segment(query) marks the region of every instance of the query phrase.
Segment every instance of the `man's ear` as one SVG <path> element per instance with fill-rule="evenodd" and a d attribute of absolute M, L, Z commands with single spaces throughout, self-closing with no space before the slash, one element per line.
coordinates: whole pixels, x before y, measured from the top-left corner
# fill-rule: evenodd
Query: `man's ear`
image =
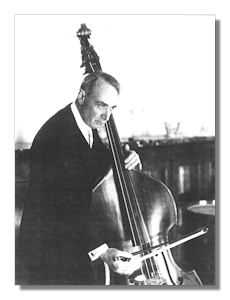
<path fill-rule="evenodd" d="M 77 98 L 80 105 L 82 105 L 84 103 L 85 99 L 85 91 L 82 89 L 79 90 L 78 98 Z"/>

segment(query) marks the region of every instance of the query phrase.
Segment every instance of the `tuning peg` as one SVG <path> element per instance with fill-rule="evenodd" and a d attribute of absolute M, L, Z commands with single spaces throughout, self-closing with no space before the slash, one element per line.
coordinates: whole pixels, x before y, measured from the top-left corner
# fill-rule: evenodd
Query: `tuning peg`
<path fill-rule="evenodd" d="M 82 23 L 84 24 L 81 24 L 81 28 L 77 31 L 77 36 L 79 37 L 84 36 L 88 36 L 88 38 L 91 34 L 91 30 L 88 28 L 87 28 L 86 24 Z"/>
<path fill-rule="evenodd" d="M 80 68 L 85 67 L 85 62 L 82 62 L 81 66 L 80 67 Z"/>

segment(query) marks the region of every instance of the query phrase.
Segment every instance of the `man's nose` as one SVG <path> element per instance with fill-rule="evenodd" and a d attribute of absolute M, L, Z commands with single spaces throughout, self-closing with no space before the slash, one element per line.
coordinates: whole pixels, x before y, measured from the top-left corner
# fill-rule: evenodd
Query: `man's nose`
<path fill-rule="evenodd" d="M 108 108 L 106 108 L 102 115 L 103 120 L 108 121 L 111 114 L 111 110 L 108 106 Z"/>

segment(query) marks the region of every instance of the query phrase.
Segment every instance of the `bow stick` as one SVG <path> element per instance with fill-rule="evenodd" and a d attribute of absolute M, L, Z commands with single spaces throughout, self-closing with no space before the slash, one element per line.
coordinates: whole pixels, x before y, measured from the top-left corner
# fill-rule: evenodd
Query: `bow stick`
<path fill-rule="evenodd" d="M 160 244 L 156 246 L 151 247 L 132 253 L 133 255 L 137 255 L 143 253 L 147 251 L 151 251 L 151 253 L 149 253 L 135 260 L 140 262 L 149 258 L 157 255 L 161 252 L 163 252 L 172 248 L 188 241 L 204 234 L 207 233 L 208 229 L 207 227 L 204 227 L 188 235 L 181 239 L 168 243 L 168 242 Z"/>

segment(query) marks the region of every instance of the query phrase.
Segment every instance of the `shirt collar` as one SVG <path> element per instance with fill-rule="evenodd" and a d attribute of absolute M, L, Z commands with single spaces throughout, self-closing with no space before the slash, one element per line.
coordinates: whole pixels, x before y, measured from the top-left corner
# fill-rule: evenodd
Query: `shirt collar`
<path fill-rule="evenodd" d="M 90 133 L 92 136 L 92 130 L 83 120 L 76 106 L 75 102 L 74 101 L 71 105 L 71 109 L 77 124 L 79 128 L 86 140 L 88 143 L 88 137 Z"/>

